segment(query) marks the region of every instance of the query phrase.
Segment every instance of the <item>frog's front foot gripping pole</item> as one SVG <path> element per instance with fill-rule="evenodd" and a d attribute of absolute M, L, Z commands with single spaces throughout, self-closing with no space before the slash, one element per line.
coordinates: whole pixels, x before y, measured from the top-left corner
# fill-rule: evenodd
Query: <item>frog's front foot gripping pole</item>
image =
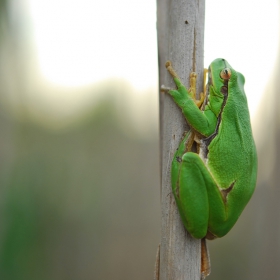
<path fill-rule="evenodd" d="M 177 74 L 173 68 L 170 61 L 167 61 L 165 65 L 166 68 L 173 78 L 179 78 Z M 162 92 L 167 93 L 171 90 L 172 90 L 171 88 L 167 87 L 166 88 L 163 84 L 160 89 L 161 91 Z"/>

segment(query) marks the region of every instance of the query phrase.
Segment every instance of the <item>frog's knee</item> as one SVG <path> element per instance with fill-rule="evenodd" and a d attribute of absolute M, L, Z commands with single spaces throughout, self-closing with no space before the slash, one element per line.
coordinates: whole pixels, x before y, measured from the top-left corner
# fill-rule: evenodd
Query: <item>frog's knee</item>
<path fill-rule="evenodd" d="M 201 161 L 201 160 L 198 154 L 192 152 L 189 152 L 185 153 L 182 157 L 182 161 L 187 163 L 191 163 L 199 161 Z"/>

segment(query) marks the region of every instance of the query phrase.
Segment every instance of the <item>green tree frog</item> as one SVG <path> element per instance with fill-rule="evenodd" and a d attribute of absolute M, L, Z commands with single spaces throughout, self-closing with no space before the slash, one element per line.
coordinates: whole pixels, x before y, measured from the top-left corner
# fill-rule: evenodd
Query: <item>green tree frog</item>
<path fill-rule="evenodd" d="M 172 76 L 178 90 L 165 89 L 181 109 L 191 129 L 184 136 L 174 156 L 171 169 L 172 189 L 184 226 L 193 237 L 212 239 L 223 236 L 228 233 L 235 223 L 254 192 L 257 174 L 257 154 L 251 128 L 249 112 L 244 87 L 245 80 L 243 75 L 232 68 L 226 60 L 218 58 L 212 62 L 208 70 L 208 82 L 205 88 L 205 92 L 201 94 L 200 100 L 195 100 L 196 74 L 192 73 L 190 79 L 191 88 L 187 90 L 172 67 L 170 60 L 166 64 L 166 68 Z M 192 151 L 196 145 L 197 153 Z"/>

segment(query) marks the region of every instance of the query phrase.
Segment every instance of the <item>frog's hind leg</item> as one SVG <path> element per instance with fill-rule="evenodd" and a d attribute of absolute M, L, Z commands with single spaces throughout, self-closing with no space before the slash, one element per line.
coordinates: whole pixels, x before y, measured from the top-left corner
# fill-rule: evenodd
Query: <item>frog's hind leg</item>
<path fill-rule="evenodd" d="M 172 182 L 172 186 L 177 185 L 178 182 L 177 182 L 182 163 L 182 158 L 185 153 L 191 151 L 192 146 L 193 146 L 195 135 L 193 131 L 191 130 L 187 131 L 185 134 L 182 141 L 181 141 L 179 146 L 174 155 L 172 165 L 172 179 L 171 177 Z"/>
<path fill-rule="evenodd" d="M 180 167 L 176 169 L 175 162 L 175 157 L 173 161 L 172 172 L 172 185 L 173 191 L 184 225 L 193 237 L 198 238 L 204 238 L 207 234 L 208 228 L 213 220 L 216 222 L 223 223 L 226 219 L 226 214 L 224 202 L 220 191 L 204 163 L 197 153 L 187 152 L 182 157 Z M 174 178 L 177 174 L 177 180 L 175 184 L 175 178 Z"/>

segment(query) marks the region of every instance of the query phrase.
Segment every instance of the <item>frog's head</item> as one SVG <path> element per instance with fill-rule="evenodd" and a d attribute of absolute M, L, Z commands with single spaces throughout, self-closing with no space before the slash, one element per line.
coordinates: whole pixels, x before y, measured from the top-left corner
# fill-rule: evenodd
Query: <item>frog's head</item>
<path fill-rule="evenodd" d="M 213 61 L 210 65 L 208 71 L 208 85 L 212 85 L 216 92 L 220 92 L 224 95 L 227 95 L 229 90 L 229 86 L 231 88 L 236 86 L 243 87 L 245 80 L 243 75 L 234 70 L 226 60 L 221 58 L 218 58 Z"/>
<path fill-rule="evenodd" d="M 234 70 L 232 68 L 229 64 L 225 59 L 218 58 L 211 63 L 208 70 L 208 84 L 213 86 L 216 91 L 217 92 L 221 91 L 224 95 L 227 94 L 228 88 L 228 83 L 232 76 Z"/>

